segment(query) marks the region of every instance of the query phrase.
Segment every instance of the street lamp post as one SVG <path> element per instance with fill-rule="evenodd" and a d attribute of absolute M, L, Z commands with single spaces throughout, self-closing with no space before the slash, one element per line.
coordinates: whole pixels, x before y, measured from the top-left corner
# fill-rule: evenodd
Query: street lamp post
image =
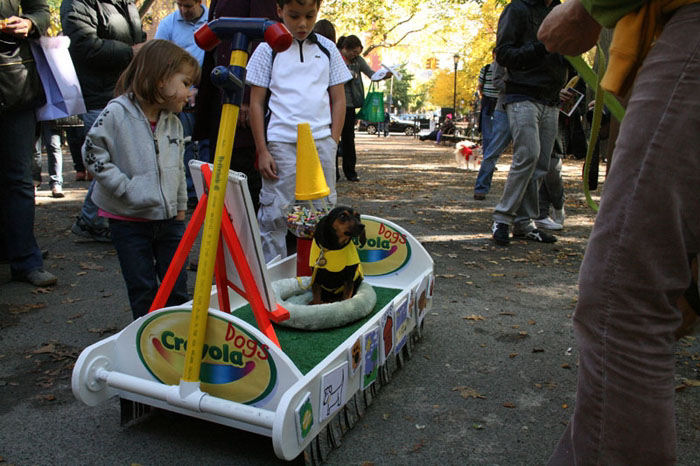
<path fill-rule="evenodd" d="M 453 99 L 453 109 L 455 121 L 456 121 L 457 114 L 456 109 L 456 97 L 457 75 L 457 70 L 460 56 L 458 55 L 460 54 L 455 53 L 453 57 L 454 61 L 454 76 Z"/>

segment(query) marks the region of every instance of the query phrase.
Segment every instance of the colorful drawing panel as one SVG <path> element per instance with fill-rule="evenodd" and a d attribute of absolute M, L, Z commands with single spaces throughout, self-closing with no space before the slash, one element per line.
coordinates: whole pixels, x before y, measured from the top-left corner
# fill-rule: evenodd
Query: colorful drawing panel
<path fill-rule="evenodd" d="M 320 392 L 320 415 L 319 420 L 321 422 L 330 417 L 343 406 L 348 378 L 348 363 L 346 362 L 332 370 L 323 374 L 321 379 Z"/>
<path fill-rule="evenodd" d="M 394 314 L 395 324 L 394 322 L 395 331 L 395 335 L 394 339 L 395 343 L 395 353 L 398 354 L 406 343 L 408 335 L 408 330 L 412 321 L 409 311 L 409 297 L 407 294 L 403 299 L 396 307 Z"/>
<path fill-rule="evenodd" d="M 379 328 L 374 328 L 374 329 L 364 334 L 363 339 L 364 344 L 362 382 L 363 389 L 368 387 L 376 380 L 379 364 L 380 351 L 379 344 Z"/>
<path fill-rule="evenodd" d="M 314 423 L 313 410 L 311 399 L 311 394 L 307 392 L 295 409 L 295 413 L 298 438 L 300 445 L 305 440 L 311 430 Z"/>

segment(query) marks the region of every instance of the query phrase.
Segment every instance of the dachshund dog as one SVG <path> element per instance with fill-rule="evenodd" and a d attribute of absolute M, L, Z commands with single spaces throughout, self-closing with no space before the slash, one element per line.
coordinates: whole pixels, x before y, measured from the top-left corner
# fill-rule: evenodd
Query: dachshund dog
<path fill-rule="evenodd" d="M 355 294 L 363 279 L 363 273 L 356 247 L 353 238 L 357 238 L 362 247 L 366 242 L 365 227 L 361 222 L 359 214 L 349 207 L 339 206 L 332 210 L 318 222 L 315 232 L 309 259 L 309 264 L 312 269 L 312 286 L 313 297 L 311 304 L 329 303 L 348 299 Z"/>

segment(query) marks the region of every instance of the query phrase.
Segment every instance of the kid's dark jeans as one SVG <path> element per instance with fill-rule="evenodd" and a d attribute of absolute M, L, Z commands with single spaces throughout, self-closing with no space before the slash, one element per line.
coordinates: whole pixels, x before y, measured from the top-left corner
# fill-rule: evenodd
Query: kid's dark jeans
<path fill-rule="evenodd" d="M 112 241 L 117 251 L 122 273 L 127 287 L 128 295 L 134 319 L 141 317 L 147 313 L 154 299 L 160 283 L 164 277 L 166 272 L 185 230 L 185 222 L 172 219 L 146 222 L 126 221 L 110 219 L 109 223 L 112 234 Z M 187 290 L 187 278 L 184 266 L 167 301 L 166 306 L 178 305 L 190 300 Z"/>

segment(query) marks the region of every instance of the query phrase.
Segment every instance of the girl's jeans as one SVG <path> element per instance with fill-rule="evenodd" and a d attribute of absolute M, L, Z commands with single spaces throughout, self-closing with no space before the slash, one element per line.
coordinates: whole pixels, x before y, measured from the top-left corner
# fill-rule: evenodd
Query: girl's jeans
<path fill-rule="evenodd" d="M 119 258 L 122 273 L 127 287 L 128 295 L 134 320 L 147 313 L 183 235 L 185 228 L 185 222 L 172 219 L 157 221 L 138 222 L 110 219 L 111 237 Z M 187 280 L 185 268 L 183 267 L 167 302 L 167 306 L 182 304 L 190 299 L 187 290 Z"/>

